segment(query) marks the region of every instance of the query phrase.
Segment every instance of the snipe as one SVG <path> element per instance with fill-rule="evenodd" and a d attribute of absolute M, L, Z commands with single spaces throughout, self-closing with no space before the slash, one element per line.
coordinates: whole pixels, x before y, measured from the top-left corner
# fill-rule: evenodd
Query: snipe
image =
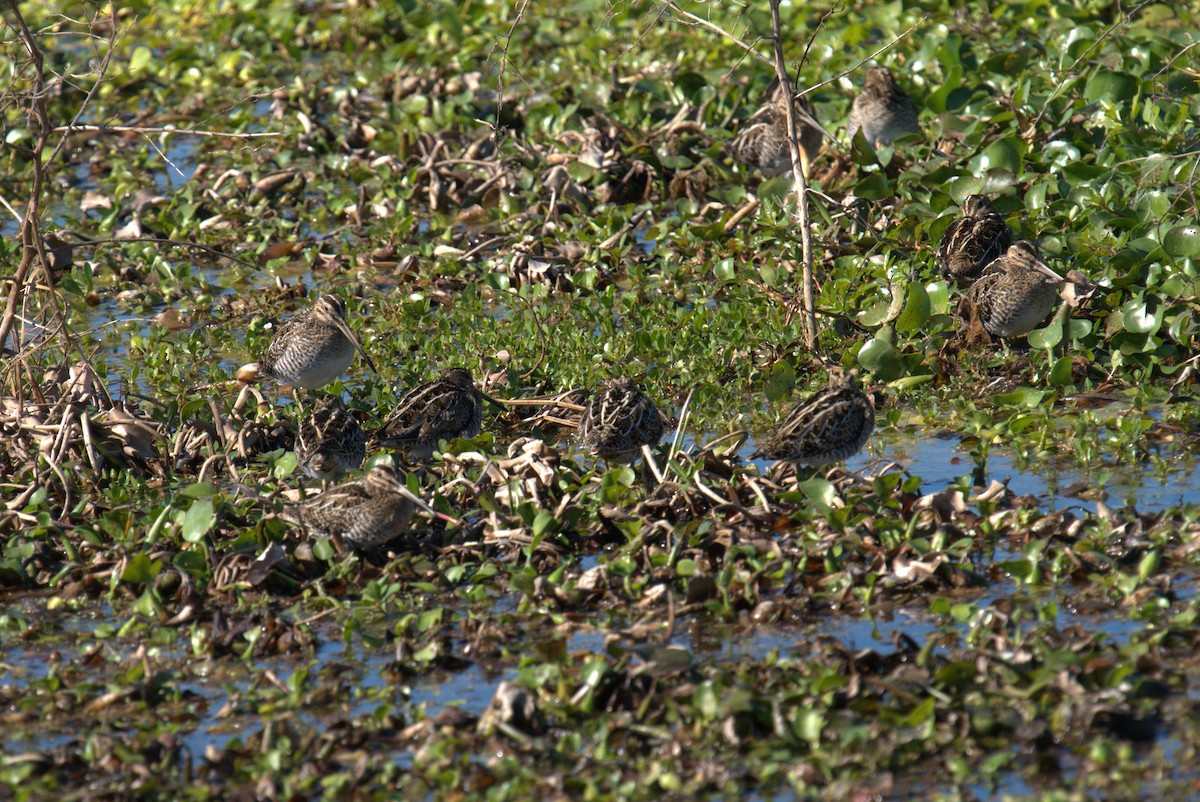
<path fill-rule="evenodd" d="M 237 373 L 238 380 L 250 382 L 264 377 L 292 387 L 307 389 L 317 389 L 335 380 L 347 370 L 357 350 L 373 372 L 377 372 L 375 365 L 362 348 L 346 321 L 346 309 L 343 301 L 332 295 L 321 295 L 312 306 L 300 311 L 280 327 L 261 360 L 243 366 Z"/>
<path fill-rule="evenodd" d="M 937 258 L 943 277 L 953 281 L 964 283 L 978 279 L 989 265 L 1004 254 L 1013 243 L 1013 233 L 1002 216 L 987 197 L 980 195 L 970 195 L 963 202 L 960 217 L 951 223 L 944 232 L 937 251 Z"/>
<path fill-rule="evenodd" d="M 790 150 L 787 144 L 787 92 L 778 84 L 768 104 L 759 109 L 739 132 L 725 147 L 725 152 L 739 164 L 759 170 L 766 179 L 790 173 L 792 164 Z M 822 131 L 812 123 L 816 122 L 811 104 L 805 96 L 795 102 L 798 133 L 802 172 L 807 178 L 810 165 L 819 153 L 822 142 Z"/>
<path fill-rule="evenodd" d="M 1012 244 L 1003 255 L 988 267 L 982 277 L 972 284 L 960 305 L 960 314 L 966 312 L 965 318 L 975 315 L 982 326 L 989 334 L 1004 338 L 1020 337 L 1037 328 L 1052 313 L 1059 297 L 1059 286 L 1064 280 L 1043 262 L 1035 243 L 1023 240 Z"/>
<path fill-rule="evenodd" d="M 643 445 L 654 446 L 660 439 L 664 430 L 663 418 L 653 403 L 629 378 L 621 377 L 604 383 L 600 392 L 590 400 L 582 416 L 576 437 L 582 446 L 609 462 L 630 462 L 636 459 Z"/>
<path fill-rule="evenodd" d="M 887 68 L 877 67 L 867 72 L 864 88 L 853 101 L 850 113 L 848 131 L 852 141 L 857 131 L 861 129 L 866 140 L 875 148 L 890 144 L 896 139 L 907 134 L 920 133 L 917 108 L 913 101 L 898 84 Z"/>
<path fill-rule="evenodd" d="M 869 439 L 875 424 L 874 406 L 870 398 L 857 387 L 854 370 L 846 373 L 836 369 L 830 376 L 829 385 L 806 398 L 789 413 L 774 433 L 752 456 L 816 467 L 845 460 L 859 452 Z"/>
<path fill-rule="evenodd" d="M 475 386 L 471 373 L 464 368 L 449 368 L 436 379 L 419 385 L 404 395 L 373 436 L 381 446 L 399 449 L 414 460 L 429 460 L 440 441 L 474 437 L 480 432 L 482 421 L 482 402 L 484 398 L 500 404 Z"/>
<path fill-rule="evenodd" d="M 404 532 L 418 504 L 423 508 L 428 509 L 421 500 L 412 494 L 390 467 L 378 465 L 373 467 L 361 478 L 329 489 L 310 499 L 284 507 L 283 517 L 300 525 L 311 535 L 329 537 L 352 548 L 367 549 L 383 544 Z"/>
<path fill-rule="evenodd" d="M 298 465 L 306 474 L 316 479 L 324 481 L 339 479 L 346 471 L 359 468 L 366 455 L 366 436 L 359 422 L 346 408 L 339 396 L 322 396 L 316 401 L 311 413 L 299 426 L 295 447 L 295 453 Z"/>

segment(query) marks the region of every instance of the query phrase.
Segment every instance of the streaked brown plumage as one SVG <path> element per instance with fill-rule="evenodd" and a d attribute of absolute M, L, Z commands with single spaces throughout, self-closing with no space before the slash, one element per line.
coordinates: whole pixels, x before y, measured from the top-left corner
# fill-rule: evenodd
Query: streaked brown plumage
<path fill-rule="evenodd" d="M 958 282 L 974 281 L 980 277 L 991 263 L 1002 256 L 1013 243 L 1013 233 L 1003 218 L 989 199 L 981 195 L 970 195 L 963 202 L 960 217 L 951 223 L 944 232 L 937 251 L 937 257 L 943 277 Z"/>
<path fill-rule="evenodd" d="M 475 385 L 470 371 L 462 368 L 452 368 L 445 371 L 436 379 L 419 385 L 404 395 L 373 436 L 381 446 L 403 450 L 411 459 L 428 460 L 440 441 L 474 437 L 480 432 L 482 421 L 482 403 L 484 396 Z"/>
<path fill-rule="evenodd" d="M 284 507 L 283 518 L 301 525 L 310 535 L 334 538 L 353 548 L 364 549 L 380 545 L 403 533 L 414 513 L 414 500 L 393 469 L 377 464 L 361 478 L 332 488 L 308 500 Z"/>
<path fill-rule="evenodd" d="M 854 372 L 835 371 L 830 377 L 829 385 L 806 398 L 788 414 L 772 436 L 751 456 L 760 457 L 814 467 L 844 460 L 858 453 L 868 440 L 875 426 L 874 406 L 870 398 L 857 387 Z"/>
<path fill-rule="evenodd" d="M 366 436 L 358 420 L 347 410 L 339 396 L 323 396 L 317 399 L 311 413 L 300 425 L 297 435 L 295 450 L 298 465 L 307 475 L 320 480 L 337 480 L 348 470 L 359 468 L 366 455 Z"/>
<path fill-rule="evenodd" d="M 792 164 L 790 150 L 787 143 L 787 93 L 777 86 L 769 103 L 756 112 L 734 138 L 727 143 L 724 150 L 735 162 L 758 169 L 767 179 L 790 173 Z M 797 129 L 803 174 L 808 176 L 809 166 L 819 153 L 822 142 L 822 132 L 805 120 L 805 115 L 815 118 L 811 104 L 805 96 L 796 101 L 797 115 Z"/>
<path fill-rule="evenodd" d="M 265 377 L 289 386 L 307 389 L 317 389 L 335 380 L 347 370 L 357 350 L 373 372 L 377 372 L 374 363 L 362 348 L 346 321 L 345 303 L 334 295 L 323 295 L 311 306 L 297 313 L 279 328 L 261 361 L 244 365 L 237 373 L 238 380 L 251 381 Z"/>
<path fill-rule="evenodd" d="M 583 414 L 576 437 L 582 446 L 609 462 L 629 462 L 635 460 L 643 445 L 655 445 L 663 434 L 664 426 L 662 417 L 652 401 L 629 378 L 621 377 L 604 383 L 599 393 L 590 400 Z"/>
<path fill-rule="evenodd" d="M 853 101 L 850 113 L 848 131 L 851 141 L 860 128 L 866 140 L 874 147 L 891 144 L 895 139 L 907 134 L 920 133 L 917 108 L 914 102 L 897 83 L 888 68 L 878 67 L 867 72 L 864 88 Z"/>
<path fill-rule="evenodd" d="M 969 312 L 972 305 L 984 330 L 995 336 L 1010 338 L 1026 335 L 1043 323 L 1056 306 L 1062 277 L 1045 265 L 1035 244 L 1022 239 L 1009 247 L 1005 254 L 990 265 L 982 277 L 971 285 L 959 307 L 960 314 Z"/>

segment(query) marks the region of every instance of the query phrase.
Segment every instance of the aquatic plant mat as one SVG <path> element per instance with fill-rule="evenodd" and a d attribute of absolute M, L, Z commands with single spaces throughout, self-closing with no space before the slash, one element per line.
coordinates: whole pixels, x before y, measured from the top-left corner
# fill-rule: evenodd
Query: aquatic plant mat
<path fill-rule="evenodd" d="M 5 1 L 0 340 L 0 799 L 1187 799 L 1200 797 L 1198 362 L 1197 5 L 1010 4 L 961 10 L 933 2 L 781 6 L 785 68 L 830 133 L 804 192 L 811 260 L 798 230 L 794 175 L 768 179 L 731 162 L 722 149 L 771 94 L 770 4 L 399 2 L 86 3 Z M 486 407 L 481 435 L 445 443 L 428 463 L 373 449 L 431 508 L 387 545 L 358 552 L 283 520 L 285 506 L 317 488 L 297 470 L 294 433 L 314 394 L 233 378 L 317 292 L 337 295 L 378 374 L 359 361 L 328 387 L 368 429 L 379 425 L 405 391 L 458 364 L 505 408 Z M 987 343 L 955 316 L 960 290 L 939 277 L 934 251 L 966 195 L 983 193 L 1066 281 L 1054 313 L 1025 339 Z M 856 369 L 875 406 L 876 430 L 865 452 L 836 467 L 773 466 L 750 456 L 797 400 L 824 385 L 832 368 Z M 634 464 L 609 463 L 579 449 L 573 435 L 590 392 L 614 376 L 634 378 L 669 420 L 665 438 Z M 888 65 L 919 107 L 923 134 L 876 149 L 843 136 L 851 100 L 872 65 Z M 809 343 L 802 277 L 813 270 L 815 342 Z"/>

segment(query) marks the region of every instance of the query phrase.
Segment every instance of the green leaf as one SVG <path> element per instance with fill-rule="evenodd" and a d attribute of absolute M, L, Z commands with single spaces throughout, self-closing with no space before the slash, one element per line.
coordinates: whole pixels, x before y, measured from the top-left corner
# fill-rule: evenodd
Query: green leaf
<path fill-rule="evenodd" d="M 684 558 L 679 560 L 676 564 L 675 569 L 677 577 L 689 577 L 695 575 L 698 570 L 697 564 L 691 559 Z"/>
<path fill-rule="evenodd" d="M 1084 91 L 1084 97 L 1090 103 L 1106 100 L 1110 102 L 1118 102 L 1130 100 L 1139 94 L 1140 82 L 1135 76 L 1126 73 L 1100 68 L 1087 81 Z"/>
<path fill-rule="evenodd" d="M 883 381 L 890 381 L 899 377 L 904 371 L 903 361 L 899 352 L 890 342 L 877 337 L 865 343 L 858 353 L 858 361 L 861 366 L 874 373 Z"/>
<path fill-rule="evenodd" d="M 128 63 L 128 69 L 130 73 L 135 73 L 141 70 L 150 63 L 152 56 L 151 51 L 146 46 L 139 46 L 133 52 Z"/>
<path fill-rule="evenodd" d="M 172 560 L 172 566 L 195 577 L 202 576 L 206 574 L 208 570 L 208 565 L 206 560 L 202 554 L 194 551 L 179 551 Z"/>
<path fill-rule="evenodd" d="M 1046 327 L 1030 332 L 1027 339 L 1031 347 L 1041 349 L 1053 349 L 1062 341 L 1064 332 L 1062 323 L 1056 315 Z"/>
<path fill-rule="evenodd" d="M 212 499 L 197 499 L 184 514 L 181 529 L 181 535 L 184 540 L 190 543 L 197 543 L 211 530 L 216 520 Z"/>
<path fill-rule="evenodd" d="M 532 527 L 532 533 L 534 537 L 539 537 L 545 533 L 556 520 L 553 514 L 545 510 L 540 510 L 535 517 Z"/>
<path fill-rule="evenodd" d="M 1126 331 L 1137 334 L 1150 334 L 1158 331 L 1162 324 L 1164 309 L 1155 296 L 1143 299 L 1135 298 L 1127 302 L 1121 307 L 1123 324 Z"/>
<path fill-rule="evenodd" d="M 829 511 L 836 496 L 836 490 L 833 484 L 826 479 L 815 477 L 799 483 L 799 488 L 809 500 L 823 512 Z"/>
<path fill-rule="evenodd" d="M 928 294 L 923 286 L 917 282 L 911 282 L 908 288 L 905 308 L 897 320 L 895 325 L 896 331 L 907 332 L 917 331 L 929 318 L 931 311 L 931 302 Z"/>
<path fill-rule="evenodd" d="M 1045 392 L 1029 387 L 1021 386 L 1009 393 L 995 396 L 994 400 L 999 405 L 1021 408 L 1033 408 L 1039 405 L 1045 396 Z"/>
<path fill-rule="evenodd" d="M 1164 238 L 1162 244 L 1165 251 L 1173 257 L 1194 257 L 1200 254 L 1200 226 L 1193 224 L 1182 224 L 1171 229 Z"/>
<path fill-rule="evenodd" d="M 1056 386 L 1067 386 L 1072 384 L 1072 358 L 1068 356 L 1063 356 L 1058 359 L 1051 370 L 1049 377 L 1050 383 Z"/>
<path fill-rule="evenodd" d="M 424 611 L 418 615 L 416 622 L 416 629 L 420 632 L 427 632 L 432 628 L 441 624 L 443 617 L 443 608 L 439 607 L 433 609 Z"/>
<path fill-rule="evenodd" d="M 795 375 L 793 365 L 788 360 L 782 360 L 773 365 L 765 390 L 765 394 L 769 402 L 777 403 L 788 399 L 795 385 Z"/>
<path fill-rule="evenodd" d="M 1004 170 L 1015 175 L 1021 173 L 1022 159 L 1024 151 L 1024 143 L 1016 137 L 1010 137 L 992 142 L 973 162 L 974 168 L 973 172 L 982 173 L 992 170 Z"/>
<path fill-rule="evenodd" d="M 129 583 L 146 583 L 151 581 L 160 573 L 162 566 L 162 560 L 151 560 L 146 553 L 138 553 L 129 558 L 120 576 L 121 581 Z"/>

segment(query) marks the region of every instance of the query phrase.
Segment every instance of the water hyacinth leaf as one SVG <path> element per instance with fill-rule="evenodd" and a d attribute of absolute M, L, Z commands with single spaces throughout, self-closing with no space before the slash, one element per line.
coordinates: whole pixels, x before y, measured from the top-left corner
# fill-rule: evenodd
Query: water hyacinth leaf
<path fill-rule="evenodd" d="M 1072 318 L 1067 321 L 1068 326 L 1069 336 L 1072 342 L 1078 342 L 1093 332 L 1093 323 L 1089 320 L 1084 320 Z"/>
<path fill-rule="evenodd" d="M 994 400 L 998 405 L 1029 409 L 1039 406 L 1046 394 L 1045 392 L 1031 387 L 1021 386 L 1008 393 L 995 396 Z"/>
<path fill-rule="evenodd" d="M 1136 297 L 1125 303 L 1121 308 L 1123 325 L 1126 331 L 1137 334 L 1148 334 L 1156 332 L 1161 326 L 1165 309 L 1155 296 L 1150 296 L 1143 298 Z"/>
<path fill-rule="evenodd" d="M 765 390 L 765 394 L 768 400 L 773 403 L 778 403 L 789 398 L 795 385 L 795 373 L 792 364 L 786 360 L 782 360 L 773 365 Z"/>
<path fill-rule="evenodd" d="M 181 524 L 181 536 L 186 542 L 197 543 L 211 530 L 217 520 L 211 498 L 197 499 L 184 514 Z"/>
<path fill-rule="evenodd" d="M 1180 224 L 1171 229 L 1164 238 L 1162 244 L 1164 249 L 1170 256 L 1191 258 L 1200 255 L 1200 226 L 1193 224 Z"/>
<path fill-rule="evenodd" d="M 821 739 L 821 735 L 826 723 L 826 717 L 820 710 L 812 709 L 803 709 L 794 721 L 794 731 L 797 737 L 814 745 L 818 745 Z"/>
<path fill-rule="evenodd" d="M 806 497 L 823 512 L 830 510 L 836 497 L 836 487 L 830 482 L 822 478 L 815 477 L 799 483 L 799 488 Z"/>
<path fill-rule="evenodd" d="M 858 318 L 860 324 L 867 328 L 876 328 L 888 320 L 892 305 L 890 302 L 880 302 L 873 305 L 869 308 L 859 313 Z"/>
<path fill-rule="evenodd" d="M 718 280 L 727 283 L 735 281 L 737 276 L 733 258 L 726 258 L 717 263 L 714 267 L 714 274 Z"/>
<path fill-rule="evenodd" d="M 903 311 L 896 322 L 896 331 L 911 332 L 917 330 L 928 321 L 931 311 L 931 301 L 923 285 L 917 282 L 911 282 L 908 287 L 906 303 Z"/>
<path fill-rule="evenodd" d="M 203 555 L 195 551 L 181 551 L 176 554 L 172 560 L 172 566 L 195 577 L 203 576 L 208 573 L 208 564 Z"/>
<path fill-rule="evenodd" d="M 973 172 L 980 173 L 992 170 L 1003 170 L 1016 175 L 1021 172 L 1022 158 L 1024 151 L 1024 143 L 1016 137 L 1010 137 L 992 142 L 972 163 Z"/>
<path fill-rule="evenodd" d="M 1053 349 L 1063 340 L 1064 327 L 1062 322 L 1055 316 L 1046 327 L 1030 332 L 1027 339 L 1031 347 L 1041 349 Z"/>
<path fill-rule="evenodd" d="M 121 581 L 136 584 L 140 584 L 149 582 L 156 578 L 160 572 L 163 564 L 161 560 L 152 560 L 146 553 L 137 553 L 128 559 L 120 575 Z"/>
<path fill-rule="evenodd" d="M 950 299 L 948 282 L 941 280 L 929 283 L 924 287 L 930 303 L 930 311 L 931 315 L 942 314 L 947 314 L 950 309 Z"/>
<path fill-rule="evenodd" d="M 1073 361 L 1071 357 L 1067 356 L 1063 356 L 1057 360 L 1051 370 L 1049 377 L 1051 384 L 1058 386 L 1069 386 L 1072 382 L 1072 371 Z"/>
<path fill-rule="evenodd" d="M 1129 73 L 1100 68 L 1088 80 L 1084 89 L 1084 97 L 1090 103 L 1101 101 L 1118 102 L 1130 100 L 1138 95 L 1140 84 L 1139 80 Z"/>
<path fill-rule="evenodd" d="M 541 510 L 537 514 L 532 525 L 532 533 L 534 537 L 540 537 L 547 532 L 550 527 L 556 520 L 553 514 L 545 510 Z"/>
<path fill-rule="evenodd" d="M 860 365 L 875 374 L 883 381 L 890 381 L 902 375 L 904 371 L 904 365 L 899 351 L 889 342 L 881 338 L 877 337 L 867 342 L 859 351 L 858 360 Z"/>
<path fill-rule="evenodd" d="M 417 632 L 427 632 L 442 622 L 443 618 L 443 608 L 439 607 L 433 609 L 424 611 L 417 616 L 416 625 Z"/>

